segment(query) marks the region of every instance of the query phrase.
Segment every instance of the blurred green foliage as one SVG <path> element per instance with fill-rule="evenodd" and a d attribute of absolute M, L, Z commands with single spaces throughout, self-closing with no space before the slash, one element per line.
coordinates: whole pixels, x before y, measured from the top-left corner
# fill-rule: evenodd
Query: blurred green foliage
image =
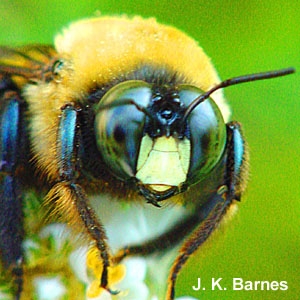
<path fill-rule="evenodd" d="M 71 21 L 93 15 L 98 10 L 104 15 L 113 15 L 126 14 L 131 15 L 154 16 L 161 22 L 171 24 L 181 29 L 196 39 L 212 59 L 223 79 L 250 73 L 292 66 L 299 70 L 297 74 L 279 79 L 258 82 L 230 88 L 225 91 L 227 97 L 233 108 L 233 119 L 240 121 L 244 126 L 251 157 L 249 186 L 236 215 L 223 227 L 214 236 L 191 260 L 180 276 L 177 288 L 177 295 L 190 295 L 202 299 L 299 299 L 300 259 L 299 249 L 300 243 L 300 194 L 299 190 L 300 142 L 300 103 L 299 99 L 300 45 L 300 24 L 299 3 L 295 1 L 273 0 L 228 1 L 174 0 L 138 0 L 132 1 L 110 0 L 97 0 L 79 1 L 63 0 L 41 1 L 1 0 L 0 5 L 0 44 L 13 45 L 27 43 L 51 43 L 54 34 Z M 246 280 L 288 281 L 288 291 L 231 291 L 232 277 L 240 277 Z M 212 277 L 223 278 L 223 284 L 227 285 L 227 291 L 210 291 L 208 287 Z M 207 287 L 205 291 L 198 292 L 192 291 L 192 286 L 197 284 L 198 276 Z"/>

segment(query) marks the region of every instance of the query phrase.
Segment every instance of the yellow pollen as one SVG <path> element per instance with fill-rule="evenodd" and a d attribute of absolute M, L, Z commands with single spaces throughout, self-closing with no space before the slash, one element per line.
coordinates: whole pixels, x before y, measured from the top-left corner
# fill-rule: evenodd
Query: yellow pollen
<path fill-rule="evenodd" d="M 88 251 L 87 255 L 87 259 L 86 263 L 88 268 L 92 270 L 94 275 L 96 278 L 89 286 L 87 290 L 87 297 L 92 298 L 98 297 L 105 290 L 100 286 L 100 282 L 103 270 L 103 266 L 99 251 L 94 247 Z M 112 286 L 117 283 L 123 280 L 126 274 L 126 267 L 122 264 L 118 264 L 120 265 L 112 266 L 108 267 L 108 278 L 109 288 L 113 290 Z"/>

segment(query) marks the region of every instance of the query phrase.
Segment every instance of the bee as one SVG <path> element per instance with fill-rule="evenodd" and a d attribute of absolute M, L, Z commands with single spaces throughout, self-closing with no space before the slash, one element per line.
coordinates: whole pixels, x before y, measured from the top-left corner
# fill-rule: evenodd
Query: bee
<path fill-rule="evenodd" d="M 207 239 L 231 207 L 241 200 L 247 182 L 248 156 L 246 143 L 240 123 L 229 120 L 229 110 L 221 91 L 222 88 L 246 82 L 283 76 L 295 72 L 292 68 L 237 77 L 221 82 L 210 60 L 195 41 L 174 27 L 159 24 L 153 19 L 118 17 L 97 17 L 76 22 L 55 37 L 55 46 L 35 45 L 17 48 L 0 47 L 0 205 L 0 249 L 2 265 L 14 278 L 14 299 L 20 299 L 23 286 L 24 250 L 22 244 L 26 235 L 24 228 L 24 195 L 28 190 L 33 189 L 44 195 L 44 201 L 67 222 L 84 232 L 84 236 L 99 250 L 103 268 L 99 285 L 111 293 L 107 269 L 112 264 L 118 264 L 126 257 L 134 255 L 146 256 L 181 244 L 178 256 L 171 268 L 166 299 L 174 300 L 176 277 L 188 259 Z M 159 236 L 140 244 L 128 246 L 112 256 L 101 219 L 94 211 L 89 197 L 99 194 L 99 205 L 104 194 L 111 199 L 127 202 L 140 202 L 143 206 L 152 205 L 159 209 L 165 203 L 192 207 L 192 212 Z"/>

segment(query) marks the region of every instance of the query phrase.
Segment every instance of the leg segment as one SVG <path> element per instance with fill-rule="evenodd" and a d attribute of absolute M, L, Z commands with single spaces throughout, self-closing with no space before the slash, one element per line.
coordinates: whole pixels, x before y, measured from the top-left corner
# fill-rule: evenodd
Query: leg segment
<path fill-rule="evenodd" d="M 89 205 L 88 199 L 80 185 L 77 183 L 79 163 L 78 155 L 79 141 L 80 137 L 78 117 L 80 110 L 71 105 L 66 105 L 62 110 L 58 133 L 57 148 L 57 153 L 59 164 L 59 170 L 60 178 L 57 183 L 50 191 L 47 196 L 49 202 L 55 201 L 55 210 L 57 210 L 67 218 L 68 223 L 72 223 L 76 227 L 84 227 L 90 237 L 96 244 L 101 256 L 103 264 L 103 270 L 101 280 L 101 286 L 111 292 L 107 287 L 108 283 L 107 273 L 110 262 L 109 261 L 108 247 L 106 243 L 106 237 L 103 226 L 98 221 L 92 209 Z"/>
<path fill-rule="evenodd" d="M 246 141 L 244 139 L 241 130 L 241 125 L 237 122 L 233 121 L 227 125 L 227 145 L 228 152 L 226 176 L 226 181 L 225 183 L 228 188 L 228 196 L 238 201 L 240 201 L 241 196 L 245 189 L 248 177 L 248 160 L 249 160 Z"/>
<path fill-rule="evenodd" d="M 175 246 L 186 237 L 189 233 L 193 231 L 197 225 L 202 221 L 204 217 L 200 214 L 193 214 L 172 227 L 172 228 L 165 233 L 160 236 L 149 241 L 141 245 L 137 245 L 129 246 L 125 248 L 120 250 L 113 258 L 114 263 L 120 263 L 125 257 L 132 256 L 145 256 L 150 255 L 156 252 L 163 251 L 169 248 L 173 248 Z"/>
<path fill-rule="evenodd" d="M 8 79 L 4 77 L 0 82 L 0 174 L 0 250 L 1 258 L 4 268 L 12 272 L 14 283 L 14 289 L 15 299 L 19 299 L 22 290 L 23 280 L 23 253 L 22 244 L 24 236 L 22 204 L 22 196 L 18 181 L 16 177 L 16 172 L 22 151 L 22 139 L 23 134 L 22 123 L 22 118 L 23 104 L 17 92 L 12 90 L 7 89 L 14 88 L 12 82 Z"/>
<path fill-rule="evenodd" d="M 180 253 L 174 263 L 170 273 L 167 296 L 167 300 L 173 300 L 175 296 L 175 285 L 177 277 L 181 269 L 189 258 L 207 239 L 220 222 L 228 209 L 234 200 L 240 200 L 241 193 L 244 189 L 245 179 L 242 177 L 246 175 L 246 161 L 247 153 L 244 140 L 240 128 L 240 124 L 236 122 L 227 123 L 227 158 L 226 163 L 225 186 L 220 187 L 218 191 L 209 202 L 204 205 L 204 208 L 208 215 L 195 231 L 187 240 L 181 248 Z"/>

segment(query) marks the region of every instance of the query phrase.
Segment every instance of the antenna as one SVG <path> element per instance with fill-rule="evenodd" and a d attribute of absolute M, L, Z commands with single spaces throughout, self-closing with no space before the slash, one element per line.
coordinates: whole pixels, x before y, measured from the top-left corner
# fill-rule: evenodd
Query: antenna
<path fill-rule="evenodd" d="M 252 81 L 268 79 L 279 77 L 295 73 L 296 70 L 293 68 L 287 68 L 285 69 L 278 70 L 272 71 L 252 74 L 236 77 L 223 81 L 205 93 L 194 99 L 189 105 L 186 110 L 182 120 L 182 124 L 184 123 L 189 115 L 197 106 L 208 98 L 214 92 L 219 89 L 238 84 Z"/>

